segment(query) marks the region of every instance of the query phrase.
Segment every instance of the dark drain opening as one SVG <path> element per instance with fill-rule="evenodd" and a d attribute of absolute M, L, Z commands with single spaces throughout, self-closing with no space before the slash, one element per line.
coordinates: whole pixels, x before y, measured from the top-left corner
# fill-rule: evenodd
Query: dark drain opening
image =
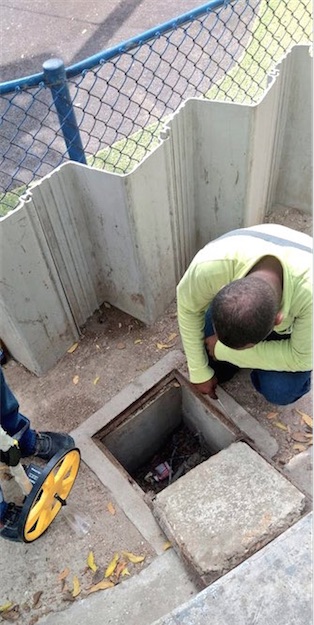
<path fill-rule="evenodd" d="M 133 479 L 137 482 L 144 492 L 148 492 L 155 494 L 159 492 L 188 472 L 197 465 L 206 460 L 212 455 L 201 432 L 192 432 L 183 421 L 167 439 L 164 444 L 151 459 L 132 474 Z"/>
<path fill-rule="evenodd" d="M 153 495 L 159 492 L 193 468 L 236 441 L 238 434 L 216 414 L 193 392 L 192 388 L 173 379 L 160 384 L 153 395 L 151 391 L 144 396 L 133 412 L 117 417 L 116 427 L 111 423 L 96 435 L 100 443 L 113 455 L 142 490 Z"/>

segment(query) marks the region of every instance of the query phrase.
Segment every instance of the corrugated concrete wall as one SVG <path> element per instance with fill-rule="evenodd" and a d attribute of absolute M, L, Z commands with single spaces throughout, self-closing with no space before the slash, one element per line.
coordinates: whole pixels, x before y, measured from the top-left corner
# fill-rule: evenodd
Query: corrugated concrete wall
<path fill-rule="evenodd" d="M 35 186 L 17 210 L 1 220 L 2 261 L 1 266 L 1 302 L 2 316 L 0 334 L 14 357 L 36 374 L 49 370 L 79 336 L 79 328 L 105 300 L 148 324 L 162 314 L 175 295 L 175 286 L 197 250 L 210 240 L 233 228 L 260 223 L 272 205 L 283 204 L 311 211 L 311 188 L 308 183 L 311 169 L 311 63 L 308 46 L 295 48 L 281 64 L 279 75 L 274 76 L 262 101 L 256 107 L 191 99 L 181 106 L 163 133 L 159 147 L 128 175 L 116 175 L 73 163 L 63 165 Z"/>

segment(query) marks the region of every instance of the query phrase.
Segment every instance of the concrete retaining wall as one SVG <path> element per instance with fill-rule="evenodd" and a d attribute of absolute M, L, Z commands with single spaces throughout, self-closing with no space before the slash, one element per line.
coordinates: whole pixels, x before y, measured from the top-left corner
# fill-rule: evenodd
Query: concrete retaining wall
<path fill-rule="evenodd" d="M 34 186 L 18 209 L 1 219 L 2 262 L 1 267 L 1 319 L 0 335 L 15 358 L 36 374 L 43 373 L 55 364 L 79 335 L 79 328 L 105 300 L 148 324 L 153 323 L 174 298 L 176 285 L 197 250 L 209 241 L 231 229 L 262 222 L 269 209 L 278 204 L 297 207 L 311 213 L 311 89 L 312 62 L 307 45 L 295 48 L 281 64 L 279 73 L 272 75 L 267 93 L 257 106 L 248 106 L 191 99 L 181 106 L 164 131 L 159 146 L 129 175 L 112 174 L 75 163 L 66 163 Z"/>

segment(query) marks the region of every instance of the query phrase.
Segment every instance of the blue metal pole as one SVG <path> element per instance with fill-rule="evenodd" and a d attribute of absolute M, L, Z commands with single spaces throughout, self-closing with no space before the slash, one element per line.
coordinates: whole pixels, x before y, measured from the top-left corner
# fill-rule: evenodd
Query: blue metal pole
<path fill-rule="evenodd" d="M 59 119 L 61 129 L 64 137 L 68 152 L 69 158 L 74 161 L 86 164 L 86 159 L 74 110 L 69 90 L 67 83 L 65 66 L 62 60 L 56 58 L 45 61 L 43 65 L 44 79 L 45 84 L 50 88 Z"/>

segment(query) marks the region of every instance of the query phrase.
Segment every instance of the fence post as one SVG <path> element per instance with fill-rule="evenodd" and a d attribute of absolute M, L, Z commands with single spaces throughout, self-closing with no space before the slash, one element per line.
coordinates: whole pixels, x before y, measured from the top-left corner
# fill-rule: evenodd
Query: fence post
<path fill-rule="evenodd" d="M 48 60 L 43 63 L 44 79 L 46 85 L 50 88 L 59 119 L 60 125 L 68 151 L 69 158 L 74 161 L 86 164 L 86 159 L 74 110 L 66 78 L 66 73 L 64 64 L 61 59 L 54 58 Z"/>

